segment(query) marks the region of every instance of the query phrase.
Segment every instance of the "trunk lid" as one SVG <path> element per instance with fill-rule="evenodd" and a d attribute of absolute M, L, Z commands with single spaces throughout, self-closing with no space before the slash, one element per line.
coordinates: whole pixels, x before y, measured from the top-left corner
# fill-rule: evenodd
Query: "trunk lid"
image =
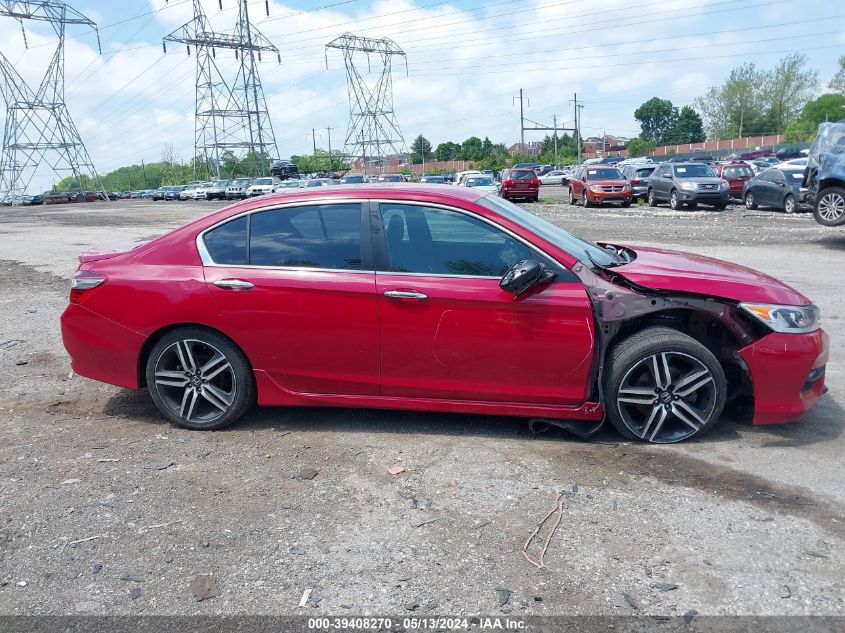
<path fill-rule="evenodd" d="M 84 264 L 113 258 L 131 251 L 149 242 L 150 240 L 141 241 L 117 243 L 110 245 L 86 251 L 78 255 L 79 264 Z"/>

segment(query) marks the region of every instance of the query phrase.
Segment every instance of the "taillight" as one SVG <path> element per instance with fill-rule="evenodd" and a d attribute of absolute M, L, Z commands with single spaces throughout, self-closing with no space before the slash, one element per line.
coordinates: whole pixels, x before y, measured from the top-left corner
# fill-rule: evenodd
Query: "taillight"
<path fill-rule="evenodd" d="M 107 280 L 104 276 L 88 271 L 82 270 L 77 272 L 72 281 L 69 299 L 70 302 L 78 304 L 82 302 L 87 293 L 103 284 Z"/>
<path fill-rule="evenodd" d="M 514 182 L 513 179 L 506 179 L 503 184 L 506 186 L 513 186 Z"/>
<path fill-rule="evenodd" d="M 539 186 L 539 179 L 536 178 L 531 181 L 531 185 L 534 186 Z"/>
<path fill-rule="evenodd" d="M 638 179 L 632 179 L 630 182 L 631 185 L 636 185 L 640 184 L 641 181 Z"/>

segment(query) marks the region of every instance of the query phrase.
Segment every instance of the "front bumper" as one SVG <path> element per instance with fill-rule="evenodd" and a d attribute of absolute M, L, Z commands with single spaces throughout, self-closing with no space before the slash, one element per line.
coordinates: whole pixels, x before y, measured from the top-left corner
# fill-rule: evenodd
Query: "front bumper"
<path fill-rule="evenodd" d="M 598 192 L 588 191 L 587 196 L 589 201 L 594 203 L 615 202 L 629 203 L 632 198 L 632 191 L 614 192 Z"/>
<path fill-rule="evenodd" d="M 686 191 L 681 189 L 677 189 L 681 201 L 685 203 L 700 203 L 709 205 L 720 204 L 727 204 L 729 201 L 729 190 L 717 191 Z"/>
<path fill-rule="evenodd" d="M 773 333 L 740 350 L 739 354 L 749 370 L 754 396 L 753 424 L 779 424 L 799 419 L 816 404 L 825 391 L 824 380 L 824 368 L 828 360 L 829 350 L 829 337 L 822 329 L 806 334 L 791 334 Z"/>

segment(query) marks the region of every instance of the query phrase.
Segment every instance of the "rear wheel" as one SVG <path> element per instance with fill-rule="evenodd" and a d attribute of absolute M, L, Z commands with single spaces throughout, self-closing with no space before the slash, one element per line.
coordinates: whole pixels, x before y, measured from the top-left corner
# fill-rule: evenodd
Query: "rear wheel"
<path fill-rule="evenodd" d="M 243 352 L 227 338 L 216 332 L 196 327 L 186 327 L 169 332 L 156 343 L 149 356 L 146 367 L 147 384 L 154 403 L 169 420 L 182 427 L 197 430 L 216 430 L 234 423 L 253 404 L 255 397 L 255 384 L 253 372 Z"/>
<path fill-rule="evenodd" d="M 722 203 L 718 203 L 714 205 L 714 209 L 720 211 L 726 210 L 727 204 L 723 202 Z"/>
<path fill-rule="evenodd" d="M 787 195 L 784 201 L 784 212 L 788 214 L 792 214 L 796 211 L 797 207 L 797 203 L 794 195 L 789 194 L 791 195 Z"/>
<path fill-rule="evenodd" d="M 624 208 L 629 208 L 631 204 L 631 202 L 630 201 L 626 201 L 621 203 L 621 207 Z"/>
<path fill-rule="evenodd" d="M 566 199 L 567 204 L 574 205 L 575 203 L 571 188 L 569 188 L 568 190 L 567 197 L 567 201 Z"/>
<path fill-rule="evenodd" d="M 745 207 L 749 210 L 756 210 L 758 207 L 752 192 L 750 191 L 746 193 L 744 200 Z"/>
<path fill-rule="evenodd" d="M 845 224 L 845 189 L 837 187 L 831 187 L 823 190 L 816 198 L 814 209 L 814 216 L 817 222 L 825 226 L 833 227 Z"/>
<path fill-rule="evenodd" d="M 653 189 L 649 188 L 647 195 L 647 202 L 649 207 L 657 207 L 657 201 L 655 193 Z"/>
<path fill-rule="evenodd" d="M 683 207 L 679 196 L 676 190 L 672 190 L 670 194 L 669 204 L 671 209 L 675 210 L 679 210 Z"/>
<path fill-rule="evenodd" d="M 726 396 L 726 382 L 723 370 L 714 355 L 698 341 L 678 331 L 663 327 L 652 327 L 641 331 L 618 343 L 609 354 L 604 381 L 605 403 L 608 419 L 623 436 L 652 443 L 675 443 L 703 434 L 715 425 L 722 411 Z"/>

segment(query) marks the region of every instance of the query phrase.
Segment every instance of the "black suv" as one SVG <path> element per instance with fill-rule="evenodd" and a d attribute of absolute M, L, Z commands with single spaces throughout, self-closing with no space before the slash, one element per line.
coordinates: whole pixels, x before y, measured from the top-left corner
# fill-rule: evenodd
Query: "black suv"
<path fill-rule="evenodd" d="M 299 170 L 296 164 L 289 160 L 278 160 L 271 165 L 271 175 L 283 180 L 293 178 L 297 178 L 299 175 Z"/>
<path fill-rule="evenodd" d="M 693 162 L 684 163 L 665 163 L 657 167 L 649 177 L 647 195 L 648 205 L 654 207 L 660 202 L 667 201 L 673 210 L 679 210 L 685 205 L 692 209 L 700 203 L 712 206 L 718 210 L 725 210 L 729 201 L 729 183 L 717 176 L 707 164 Z"/>

